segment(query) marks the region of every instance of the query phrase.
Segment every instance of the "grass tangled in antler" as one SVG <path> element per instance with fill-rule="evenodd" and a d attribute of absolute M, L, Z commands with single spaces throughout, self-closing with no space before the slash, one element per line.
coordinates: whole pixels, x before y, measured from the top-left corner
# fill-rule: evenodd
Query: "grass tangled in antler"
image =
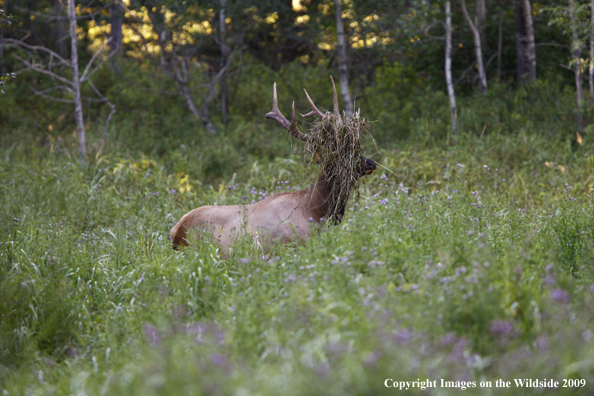
<path fill-rule="evenodd" d="M 362 171 L 361 164 L 361 137 L 367 133 L 370 125 L 365 119 L 359 117 L 359 112 L 348 118 L 344 112 L 342 117 L 338 117 L 327 111 L 323 118 L 319 118 L 312 122 L 309 134 L 311 138 L 305 145 L 305 154 L 309 163 L 313 162 L 321 163 L 326 180 L 331 189 L 331 193 L 328 199 L 330 203 L 326 216 L 326 220 L 330 220 L 336 223 L 342 220 L 348 202 L 356 186 Z"/>

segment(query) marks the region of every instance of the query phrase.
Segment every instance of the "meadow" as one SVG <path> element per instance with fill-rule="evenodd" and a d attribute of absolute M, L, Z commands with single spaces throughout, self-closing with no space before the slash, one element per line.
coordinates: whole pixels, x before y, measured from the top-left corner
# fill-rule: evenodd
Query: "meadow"
<path fill-rule="evenodd" d="M 76 158 L 75 138 L 68 134 L 20 135 L 16 128 L 3 136 L 0 166 L 0 388 L 3 395 L 117 394 L 122 395 L 209 395 L 412 394 L 457 395 L 593 394 L 594 388 L 594 140 L 588 134 L 581 145 L 572 142 L 568 120 L 559 116 L 573 97 L 559 94 L 557 113 L 537 104 L 547 99 L 545 83 L 531 99 L 521 92 L 483 107 L 473 96 L 461 105 L 461 131 L 454 137 L 447 133 L 447 109 L 444 96 L 425 96 L 427 105 L 414 117 L 391 118 L 387 110 L 376 109 L 375 144 L 368 144 L 367 151 L 381 166 L 374 174 L 361 180 L 358 200 L 352 202 L 341 225 L 320 225 L 307 243 L 278 246 L 268 255 L 243 238 L 226 255 L 208 241 L 198 240 L 181 252 L 171 250 L 168 231 L 187 210 L 206 204 L 217 205 L 251 203 L 276 192 L 305 188 L 317 169 L 305 170 L 297 146 L 276 127 L 263 122 L 236 122 L 228 134 L 204 147 L 208 138 L 188 142 L 171 136 L 165 152 L 129 148 L 157 134 L 155 126 L 139 128 L 143 134 L 115 135 L 104 151 L 95 150 L 85 167 Z M 556 389 L 518 388 L 513 379 L 559 380 Z M 411 135 L 396 140 L 388 131 L 406 121 Z M 419 388 L 425 380 L 437 381 L 437 387 Z M 409 390 L 388 387 L 408 380 Z M 509 388 L 496 387 L 498 379 L 512 382 Z M 127 120 L 115 124 L 114 129 L 127 130 Z M 269 106 L 268 89 L 261 100 Z M 97 143 L 100 127 L 90 139 Z"/>

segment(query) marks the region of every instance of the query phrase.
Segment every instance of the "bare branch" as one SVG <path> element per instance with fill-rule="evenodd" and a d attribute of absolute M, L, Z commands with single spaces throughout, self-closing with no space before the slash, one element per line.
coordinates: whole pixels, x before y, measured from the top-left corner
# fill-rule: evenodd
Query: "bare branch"
<path fill-rule="evenodd" d="M 476 63 L 476 60 L 474 60 L 467 69 L 464 70 L 460 76 L 453 85 L 458 85 L 474 67 Z M 488 60 L 485 64 L 485 68 L 488 68 L 489 66 L 492 62 L 497 56 L 497 52 L 495 52 Z"/>
<path fill-rule="evenodd" d="M 229 55 L 225 64 L 215 76 L 209 83 L 199 85 L 199 87 L 203 87 L 210 88 L 216 84 L 217 84 L 219 80 L 225 73 L 230 66 L 235 55 L 239 50 L 239 45 L 237 45 Z"/>
<path fill-rule="evenodd" d="M 104 147 L 106 139 L 107 133 L 112 116 L 116 113 L 116 105 L 109 101 L 109 99 L 100 92 L 93 83 L 89 79 L 88 83 L 91 86 L 93 90 L 99 97 L 104 102 L 110 107 L 110 112 L 107 118 L 102 136 L 102 142 L 100 148 L 98 152 L 101 152 Z"/>
<path fill-rule="evenodd" d="M 81 95 L 81 99 L 83 99 L 89 102 L 98 103 L 106 103 L 104 99 L 99 98 L 87 97 L 82 97 Z"/>
<path fill-rule="evenodd" d="M 497 50 L 487 61 L 485 65 L 485 69 L 487 69 L 494 59 L 497 57 L 498 53 Z"/>
<path fill-rule="evenodd" d="M 23 40 L 28 36 L 20 40 L 8 38 L 3 39 L 2 42 L 15 44 L 16 45 L 27 49 L 33 51 L 43 51 L 58 59 L 61 63 L 69 67 L 72 67 L 70 61 L 63 58 L 58 54 L 50 49 L 40 46 L 26 44 Z"/>
<path fill-rule="evenodd" d="M 59 98 L 48 95 L 43 92 L 47 91 L 48 90 L 42 91 L 38 91 L 31 87 L 30 88 L 34 93 L 35 94 L 50 100 L 58 102 L 70 104 L 74 104 L 74 100 Z"/>
<path fill-rule="evenodd" d="M 17 55 L 14 56 L 22 63 L 30 69 L 40 73 L 45 74 L 65 84 L 72 86 L 74 86 L 73 82 L 63 77 L 62 77 L 55 73 L 45 69 L 39 67 L 22 58 Z"/>
<path fill-rule="evenodd" d="M 463 72 L 453 85 L 458 85 L 473 68 L 475 66 L 476 62 L 476 60 L 474 60 L 467 69 L 463 71 Z"/>
<path fill-rule="evenodd" d="M 559 64 L 560 67 L 564 69 L 568 70 L 572 72 L 575 72 L 575 69 L 567 66 L 563 64 Z"/>
<path fill-rule="evenodd" d="M 573 68 L 563 64 L 559 64 L 560 67 L 564 69 L 568 70 L 574 73 L 575 73 L 575 68 Z M 583 79 L 585 76 L 582 72 L 579 77 Z"/>
<path fill-rule="evenodd" d="M 215 85 L 216 85 L 218 81 L 229 67 L 229 61 L 212 79 L 211 81 L 205 84 L 201 84 L 197 86 L 199 87 L 206 88 L 211 88 Z"/>
<path fill-rule="evenodd" d="M 111 53 L 108 57 L 105 58 L 89 73 L 92 65 L 98 56 L 103 50 L 108 43 L 113 39 L 109 37 L 109 39 L 105 41 L 99 49 L 95 52 L 85 68 L 81 77 L 80 82 L 82 83 L 86 81 L 93 74 L 99 69 L 101 65 L 113 55 L 115 51 Z"/>
<path fill-rule="evenodd" d="M 68 16 L 61 16 L 49 14 L 46 14 L 30 10 L 19 6 L 14 7 L 21 12 L 27 13 L 36 17 L 45 18 L 45 22 L 49 22 L 61 20 L 68 20 Z M 100 15 L 103 11 L 111 6 L 111 1 L 107 5 L 101 8 L 94 12 L 85 15 L 77 16 L 75 20 L 82 20 L 92 18 L 95 16 Z M 90 7 L 94 0 L 92 0 L 88 5 L 81 8 L 81 11 L 86 9 Z"/>
<path fill-rule="evenodd" d="M 43 93 L 47 93 L 56 90 L 63 90 L 71 94 L 74 94 L 74 91 L 69 87 L 61 85 L 59 85 L 40 91 L 36 91 L 35 89 L 36 94 L 39 93 L 39 94 Z"/>
<path fill-rule="evenodd" d="M 107 103 L 111 107 L 113 104 L 100 92 L 92 82 L 92 81 L 89 80 L 88 82 L 91 87 L 100 99 L 98 100 Z"/>
<path fill-rule="evenodd" d="M 436 20 L 428 25 L 423 31 L 423 32 L 427 37 L 439 40 L 445 40 L 445 37 L 441 36 L 436 36 L 428 34 L 430 30 L 437 25 L 441 25 L 445 28 L 446 27 L 444 22 L 440 20 Z"/>

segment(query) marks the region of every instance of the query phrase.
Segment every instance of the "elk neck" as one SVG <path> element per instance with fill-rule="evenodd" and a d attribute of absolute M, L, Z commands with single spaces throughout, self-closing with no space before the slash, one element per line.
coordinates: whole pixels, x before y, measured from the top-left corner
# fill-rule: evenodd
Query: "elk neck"
<path fill-rule="evenodd" d="M 303 190 L 304 196 L 304 205 L 310 212 L 310 216 L 317 220 L 317 219 L 324 218 L 326 219 L 334 213 L 334 222 L 339 223 L 342 219 L 345 212 L 348 199 L 346 200 L 337 198 L 332 192 L 335 184 L 327 176 L 325 171 L 322 171 L 315 182 L 309 186 L 306 190 Z"/>

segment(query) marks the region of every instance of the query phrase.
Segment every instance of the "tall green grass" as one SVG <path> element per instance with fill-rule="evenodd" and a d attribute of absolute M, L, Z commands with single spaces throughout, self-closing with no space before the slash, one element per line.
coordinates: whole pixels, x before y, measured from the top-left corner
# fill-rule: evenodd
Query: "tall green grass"
<path fill-rule="evenodd" d="M 266 195 L 305 187 L 306 181 L 299 156 L 271 154 L 268 160 L 255 161 L 262 155 L 245 153 L 237 141 L 226 148 L 226 139 L 212 146 L 214 152 L 230 151 L 238 160 L 216 174 L 208 170 L 208 157 L 191 155 L 198 146 L 182 145 L 166 156 L 113 150 L 95 158 L 84 168 L 62 150 L 38 149 L 32 155 L 25 143 L 3 149 L 0 169 L 0 376 L 4 394 L 377 394 L 397 392 L 384 387 L 385 379 L 404 380 L 492 381 L 519 378 L 574 378 L 588 381 L 582 389 L 557 388 L 555 394 L 591 394 L 594 382 L 594 266 L 594 218 L 591 195 L 594 182 L 594 146 L 588 139 L 576 151 L 568 141 L 520 128 L 516 133 L 458 134 L 455 147 L 419 136 L 375 159 L 383 166 L 362 181 L 360 200 L 350 207 L 342 225 L 318 228 L 307 243 L 280 246 L 267 257 L 246 239 L 240 240 L 226 256 L 205 240 L 179 253 L 171 250 L 167 232 L 186 211 L 204 204 L 234 204 L 255 201 Z M 460 394 L 460 388 L 437 388 L 429 394 Z M 470 394 L 496 394 L 500 390 L 468 388 Z M 505 394 L 532 394 L 538 391 L 512 388 Z"/>

